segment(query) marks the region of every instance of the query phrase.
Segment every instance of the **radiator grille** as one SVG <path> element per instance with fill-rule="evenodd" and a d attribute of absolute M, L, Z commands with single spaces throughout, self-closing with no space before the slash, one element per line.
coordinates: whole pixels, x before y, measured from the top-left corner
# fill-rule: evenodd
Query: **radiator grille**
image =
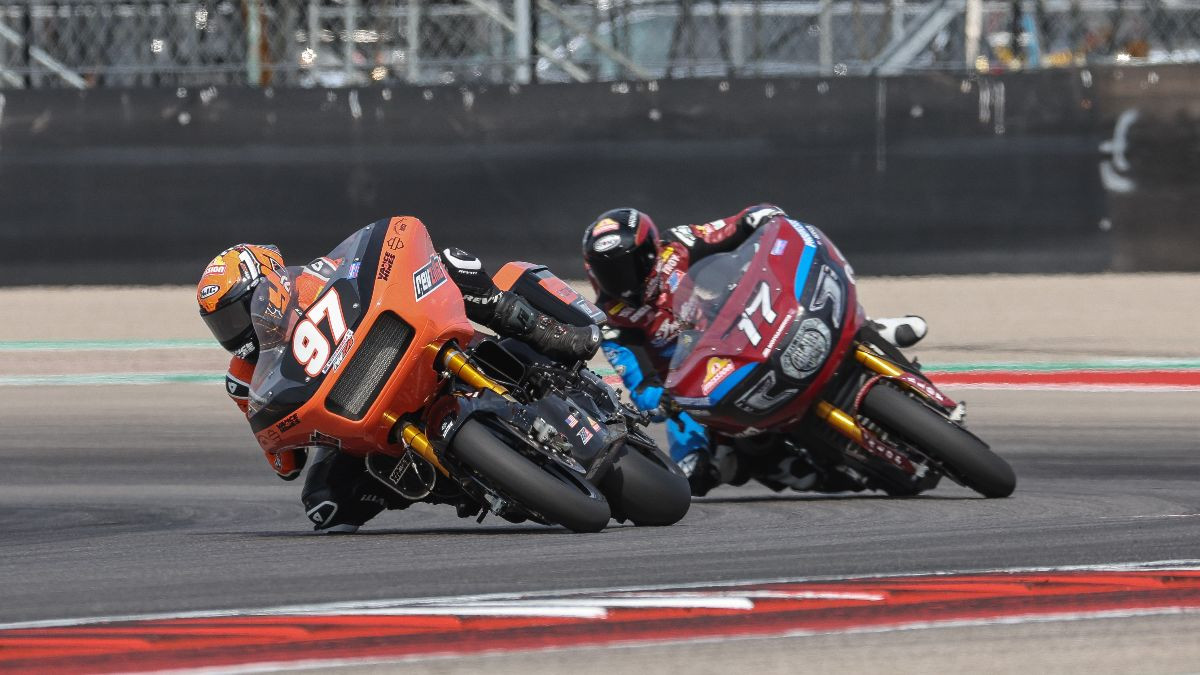
<path fill-rule="evenodd" d="M 391 374 L 403 356 L 414 334 L 413 328 L 394 313 L 386 312 L 378 317 L 360 346 L 342 372 L 326 400 L 326 408 L 331 412 L 351 420 L 362 419 L 379 394 Z"/>

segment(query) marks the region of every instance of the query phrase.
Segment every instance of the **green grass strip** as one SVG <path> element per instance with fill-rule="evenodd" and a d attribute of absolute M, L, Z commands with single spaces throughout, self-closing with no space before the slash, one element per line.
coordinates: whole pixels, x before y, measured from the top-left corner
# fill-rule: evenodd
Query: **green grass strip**
<path fill-rule="evenodd" d="M 224 373 L 101 373 L 81 374 L 0 376 L 0 386 L 78 386 L 101 385 L 149 385 L 183 383 L 221 383 L 224 377 Z"/>

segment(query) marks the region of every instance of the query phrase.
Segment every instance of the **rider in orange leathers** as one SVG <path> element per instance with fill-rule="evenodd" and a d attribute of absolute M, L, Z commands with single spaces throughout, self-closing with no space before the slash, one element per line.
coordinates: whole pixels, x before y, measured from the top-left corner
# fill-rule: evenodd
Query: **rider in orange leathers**
<path fill-rule="evenodd" d="M 226 392 L 244 414 L 250 415 L 249 397 L 260 347 L 249 309 L 254 289 L 266 275 L 286 274 L 284 262 L 277 246 L 238 244 L 218 254 L 206 267 L 197 286 L 197 300 L 202 318 L 220 344 L 233 354 L 226 377 Z M 295 480 L 309 464 L 301 499 L 317 531 L 352 532 L 386 507 L 405 508 L 409 503 L 395 504 L 393 493 L 386 492 L 365 469 L 362 459 L 338 452 L 336 448 L 320 447 L 263 451 L 274 472 L 284 480 Z M 478 258 L 458 249 L 448 248 L 440 254 L 449 276 L 462 292 L 468 317 L 502 335 L 521 339 L 548 356 L 569 361 L 589 359 L 598 349 L 600 335 L 598 328 L 565 325 L 539 311 L 517 294 L 497 289 Z M 343 261 L 321 256 L 290 276 L 293 293 L 301 310 L 312 304 Z"/>

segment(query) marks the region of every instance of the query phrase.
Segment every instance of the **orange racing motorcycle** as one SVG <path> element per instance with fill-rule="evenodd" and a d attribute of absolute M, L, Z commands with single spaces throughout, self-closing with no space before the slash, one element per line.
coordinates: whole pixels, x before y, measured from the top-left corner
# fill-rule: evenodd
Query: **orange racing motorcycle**
<path fill-rule="evenodd" d="M 462 516 L 495 514 L 512 522 L 532 521 L 589 533 L 604 528 L 611 517 L 641 525 L 668 525 L 683 517 L 691 503 L 686 479 L 643 430 L 649 419 L 620 402 L 614 390 L 582 363 L 555 363 L 521 341 L 479 336 L 465 314 L 462 295 L 449 278 L 423 224 L 416 218 L 400 217 L 371 224 L 346 240 L 327 257 L 343 261 L 307 308 L 301 308 L 291 287 L 301 268 L 272 271 L 256 289 L 251 311 L 261 351 L 251 386 L 249 423 L 267 453 L 297 447 L 327 447 L 364 457 L 369 473 L 405 500 L 453 504 Z M 589 326 L 605 315 L 542 266 L 510 262 L 493 277 L 500 289 L 517 292 L 539 309 L 564 322 Z"/>
<path fill-rule="evenodd" d="M 1016 478 L 1009 464 L 963 426 L 964 408 L 942 392 L 919 368 L 873 329 L 857 299 L 853 271 L 833 242 L 818 228 L 778 215 L 732 252 L 713 255 L 698 262 L 679 283 L 673 310 L 681 329 L 666 384 L 672 403 L 701 422 L 722 442 L 751 457 L 787 451 L 808 463 L 825 485 L 839 485 L 851 490 L 878 489 L 893 495 L 913 495 L 934 488 L 942 475 L 987 497 L 1006 497 L 1015 490 Z"/>

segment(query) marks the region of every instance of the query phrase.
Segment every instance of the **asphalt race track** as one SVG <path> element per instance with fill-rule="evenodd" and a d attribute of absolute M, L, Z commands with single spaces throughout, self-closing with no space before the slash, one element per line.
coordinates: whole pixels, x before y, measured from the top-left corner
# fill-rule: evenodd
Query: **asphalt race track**
<path fill-rule="evenodd" d="M 910 499 L 855 496 L 824 498 L 774 493 L 758 487 L 724 488 L 695 503 L 685 521 L 672 528 L 613 527 L 598 535 L 574 535 L 559 529 L 457 519 L 448 508 L 423 507 L 383 514 L 358 536 L 322 536 L 311 533 L 298 502 L 298 485 L 273 478 L 219 387 L 191 385 L 7 388 L 2 392 L 0 510 L 2 621 L 272 605 L 323 601 L 826 575 L 851 575 L 1182 559 L 1200 554 L 1200 454 L 1196 453 L 1195 393 L 1161 393 L 1135 396 L 1113 393 L 971 392 L 970 426 L 1012 462 L 1020 478 L 1017 494 L 1006 500 L 983 500 L 954 485 L 944 485 L 925 497 Z"/>
<path fill-rule="evenodd" d="M 8 291 L 2 301 L 39 319 L 0 327 L 0 636 L 0 671 L 36 642 L 61 639 L 28 624 L 79 618 L 343 604 L 362 608 L 369 601 L 451 598 L 499 593 L 535 598 L 542 592 L 655 586 L 704 588 L 762 580 L 813 580 L 1053 567 L 1109 568 L 1148 563 L 1173 569 L 1200 570 L 1200 362 L 1189 359 L 1200 324 L 1192 313 L 1167 324 L 1165 299 L 1194 289 L 1195 276 L 1144 276 L 879 280 L 864 282 L 879 316 L 919 310 L 936 329 L 919 353 L 929 364 L 1008 364 L 1006 372 L 947 371 L 947 392 L 968 401 L 968 425 L 1014 465 L 1019 483 L 1011 499 L 985 500 L 948 482 L 921 498 L 777 494 L 753 485 L 720 488 L 671 528 L 644 529 L 615 525 L 596 535 L 574 535 L 559 528 L 457 519 L 448 506 L 385 512 L 355 536 L 313 534 L 299 503 L 299 484 L 276 479 L 215 376 L 224 359 L 199 331 L 187 289 Z M 795 637 L 615 648 L 592 646 L 543 653 L 472 654 L 409 664 L 419 672 L 611 672 L 623 670 L 721 672 L 750 664 L 759 672 L 794 672 L 796 661 L 834 670 L 964 670 L 988 663 L 995 671 L 1063 671 L 1193 670 L 1200 657 L 1200 583 L 1188 591 L 1157 587 L 1182 612 L 1118 612 L 1103 619 L 940 624 L 937 630 L 870 633 L 839 631 Z M 1033 371 L 1020 390 L 955 388 L 1008 376 L 1017 361 Z M 1064 369 L 1101 362 L 1082 385 L 1049 392 Z M 1002 324 L 1023 330 L 995 330 L 995 308 L 1009 296 L 1026 300 L 1005 312 Z M 60 317 L 83 315 L 84 307 L 97 318 L 87 336 Z M 1142 331 L 1111 331 L 1109 317 L 1127 312 Z M 165 633 L 142 640 L 135 625 L 133 644 L 151 648 Z M 97 670 L 127 670 L 137 663 L 117 661 Z M 141 307 L 144 316 L 120 317 L 124 307 Z M 1107 598 L 1134 597 L 1115 586 Z M 24 668 L 43 672 L 35 656 Z M 1045 585 L 1034 579 L 1021 592 Z"/>

